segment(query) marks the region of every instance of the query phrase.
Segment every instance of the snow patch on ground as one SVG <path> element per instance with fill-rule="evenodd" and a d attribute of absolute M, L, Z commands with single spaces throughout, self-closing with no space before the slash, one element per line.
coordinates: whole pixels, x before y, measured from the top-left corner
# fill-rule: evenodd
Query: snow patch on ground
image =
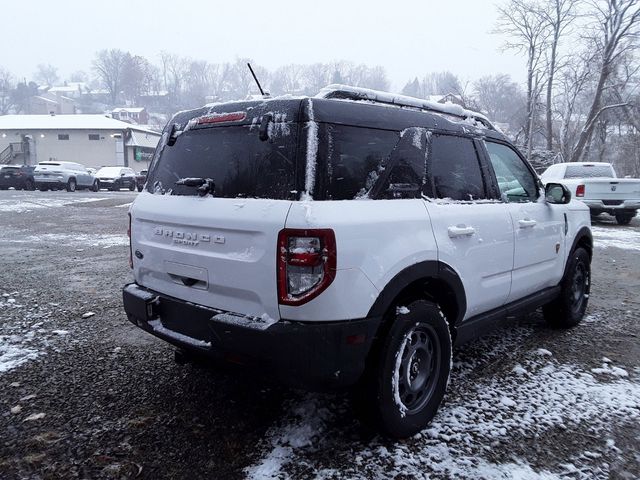
<path fill-rule="evenodd" d="M 406 441 L 393 443 L 377 437 L 368 442 L 349 437 L 349 431 L 335 431 L 337 425 L 345 425 L 338 409 L 322 410 L 328 399 L 315 394 L 306 394 L 299 403 L 283 409 L 295 411 L 268 432 L 263 447 L 267 452 L 256 465 L 246 470 L 250 478 L 295 478 L 303 467 L 304 476 L 316 478 L 457 478 L 466 479 L 489 478 L 550 479 L 561 478 L 607 478 L 609 466 L 601 461 L 597 452 L 582 452 L 547 470 L 536 469 L 514 449 L 514 455 L 503 463 L 497 463 L 492 455 L 492 444 L 515 442 L 520 438 L 535 438 L 555 429 L 584 429 L 586 424 L 590 435 L 602 439 L 602 449 L 608 448 L 605 443 L 612 421 L 636 424 L 640 419 L 640 385 L 617 375 L 595 376 L 586 367 L 561 363 L 547 349 L 531 349 L 525 360 L 513 367 L 514 374 L 488 376 L 481 384 L 464 381 L 474 369 L 506 359 L 505 352 L 512 350 L 522 333 L 513 334 L 495 343 L 492 349 L 455 359 L 452 388 L 439 412 L 427 429 Z M 329 466 L 313 454 L 318 451 L 336 451 Z M 614 370 L 607 364 L 607 371 Z"/>
<path fill-rule="evenodd" d="M 0 212 L 12 212 L 21 213 L 40 209 L 55 208 L 81 203 L 88 203 L 103 200 L 105 198 L 70 198 L 66 197 L 58 198 L 50 198 L 42 196 L 38 194 L 20 194 L 5 198 L 0 199 Z"/>
<path fill-rule="evenodd" d="M 84 246 L 108 248 L 118 246 L 129 246 L 129 240 L 126 234 L 119 235 L 111 234 L 77 234 L 52 233 L 48 234 L 33 235 L 17 238 L 2 238 L 3 241 L 20 244 L 25 243 L 63 244 L 71 246 Z"/>
<path fill-rule="evenodd" d="M 60 308 L 58 304 L 44 303 L 37 293 L 33 294 L 15 291 L 0 293 L 0 374 L 16 368 L 45 354 L 49 347 L 66 341 L 70 334 L 69 330 L 50 328 L 49 323 L 54 309 L 59 313 L 66 314 L 66 310 Z"/>
<path fill-rule="evenodd" d="M 640 251 L 640 230 L 629 227 L 614 227 L 608 228 L 592 226 L 592 230 L 595 247 L 602 248 L 607 248 L 612 247 L 630 250 Z"/>

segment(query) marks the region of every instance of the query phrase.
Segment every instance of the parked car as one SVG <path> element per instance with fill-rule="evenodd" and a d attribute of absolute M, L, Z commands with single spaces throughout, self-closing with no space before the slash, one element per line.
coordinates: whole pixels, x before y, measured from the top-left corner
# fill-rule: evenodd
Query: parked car
<path fill-rule="evenodd" d="M 70 192 L 76 191 L 78 189 L 88 189 L 94 191 L 98 191 L 99 187 L 99 181 L 82 165 L 74 162 L 56 161 L 47 161 L 38 163 L 33 172 L 35 185 L 40 191 L 65 189 Z"/>
<path fill-rule="evenodd" d="M 544 319 L 553 327 L 568 328 L 579 324 L 589 298 L 592 245 L 589 210 L 562 185 L 549 182 L 544 190 L 537 174 L 509 140 L 482 115 L 453 106 L 376 91 L 338 85 L 325 88 L 317 97 L 235 102 L 178 113 L 165 128 L 159 154 L 150 169 L 146 187 L 130 207 L 130 259 L 135 282 L 123 287 L 124 308 L 131 323 L 179 348 L 177 360 L 204 355 L 275 373 L 285 382 L 311 388 L 355 387 L 356 405 L 389 436 L 408 437 L 423 429 L 435 414 L 445 394 L 451 369 L 452 347 L 483 334 L 517 315 L 543 306 Z"/>
<path fill-rule="evenodd" d="M 100 188 L 110 189 L 112 191 L 117 191 L 123 188 L 127 188 L 131 191 L 134 191 L 137 185 L 136 174 L 131 168 L 125 167 L 102 167 L 95 173 L 100 182 Z"/>
<path fill-rule="evenodd" d="M 141 170 L 139 174 L 136 176 L 136 180 L 137 188 L 138 192 L 142 192 L 145 183 L 147 178 L 148 170 Z"/>
<path fill-rule="evenodd" d="M 615 217 L 618 224 L 627 226 L 640 208 L 640 179 L 624 178 L 618 178 L 614 168 L 610 163 L 592 162 L 573 162 L 556 164 L 547 168 L 541 176 L 543 182 L 552 182 L 561 183 L 568 187 L 574 193 L 576 198 L 582 200 L 590 209 L 592 217 L 605 212 Z"/>
<path fill-rule="evenodd" d="M 11 187 L 22 190 L 35 190 L 35 184 L 33 174 L 34 167 L 26 165 L 5 165 L 0 168 L 0 189 L 4 190 Z"/>

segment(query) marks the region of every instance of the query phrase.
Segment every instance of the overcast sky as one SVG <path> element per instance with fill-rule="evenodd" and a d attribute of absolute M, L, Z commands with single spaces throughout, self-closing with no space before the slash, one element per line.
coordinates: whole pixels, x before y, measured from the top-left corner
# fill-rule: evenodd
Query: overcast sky
<path fill-rule="evenodd" d="M 213 62 L 233 61 L 235 57 L 247 57 L 271 70 L 283 64 L 325 62 L 338 59 L 386 67 L 393 89 L 400 90 L 407 80 L 434 71 L 450 70 L 464 81 L 495 73 L 509 73 L 517 81 L 524 80 L 524 58 L 500 50 L 504 39 L 491 33 L 497 17 L 495 2 L 486 0 L 336 1 L 307 2 L 303 0 L 265 1 L 243 0 L 208 1 L 200 0 L 110 0 L 106 2 L 88 2 L 84 0 L 32 0 L 2 2 L 3 25 L 0 31 L 0 64 L 20 78 L 30 79 L 38 63 L 50 63 L 57 67 L 62 78 L 77 70 L 90 71 L 95 51 L 107 48 L 119 48 L 146 57 L 154 63 L 158 63 L 158 53 L 163 50 Z"/>

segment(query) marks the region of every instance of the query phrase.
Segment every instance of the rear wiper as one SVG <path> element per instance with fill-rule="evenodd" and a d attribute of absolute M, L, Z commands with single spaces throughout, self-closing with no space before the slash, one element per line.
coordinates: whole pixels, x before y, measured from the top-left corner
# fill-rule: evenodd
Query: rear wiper
<path fill-rule="evenodd" d="M 193 178 L 182 178 L 175 182 L 175 185 L 180 185 L 190 187 L 197 187 L 197 191 L 201 197 L 210 193 L 213 194 L 215 190 L 215 184 L 212 178 L 206 178 L 197 177 Z"/>

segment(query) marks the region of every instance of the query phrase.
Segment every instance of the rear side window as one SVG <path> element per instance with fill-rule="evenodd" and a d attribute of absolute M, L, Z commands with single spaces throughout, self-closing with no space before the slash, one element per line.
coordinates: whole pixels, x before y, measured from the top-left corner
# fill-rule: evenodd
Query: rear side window
<path fill-rule="evenodd" d="M 316 178 L 316 185 L 319 191 L 318 199 L 339 200 L 346 200 L 365 197 L 384 169 L 384 164 L 389 157 L 399 138 L 399 133 L 394 131 L 330 124 L 324 124 L 321 128 L 321 143 L 319 151 Z"/>
<path fill-rule="evenodd" d="M 199 195 L 196 187 L 175 183 L 185 179 L 212 179 L 215 185 L 213 196 L 228 198 L 253 198 L 290 199 L 295 192 L 295 182 L 296 164 L 295 160 L 297 131 L 296 124 L 289 123 L 278 126 L 280 134 L 266 141 L 260 141 L 257 129 L 248 125 L 201 128 L 194 128 L 180 135 L 173 146 L 165 145 L 151 171 L 147 183 L 147 190 L 153 193 L 180 195 Z"/>
<path fill-rule="evenodd" d="M 433 195 L 437 198 L 464 201 L 471 201 L 486 198 L 485 187 L 476 150 L 472 140 L 468 138 L 448 135 L 433 134 L 431 138 L 431 149 L 428 162 L 428 168 L 433 184 Z"/>
<path fill-rule="evenodd" d="M 611 167 L 607 165 L 570 165 L 566 167 L 565 178 L 590 178 L 601 177 L 610 178 L 614 177 L 613 172 Z"/>

